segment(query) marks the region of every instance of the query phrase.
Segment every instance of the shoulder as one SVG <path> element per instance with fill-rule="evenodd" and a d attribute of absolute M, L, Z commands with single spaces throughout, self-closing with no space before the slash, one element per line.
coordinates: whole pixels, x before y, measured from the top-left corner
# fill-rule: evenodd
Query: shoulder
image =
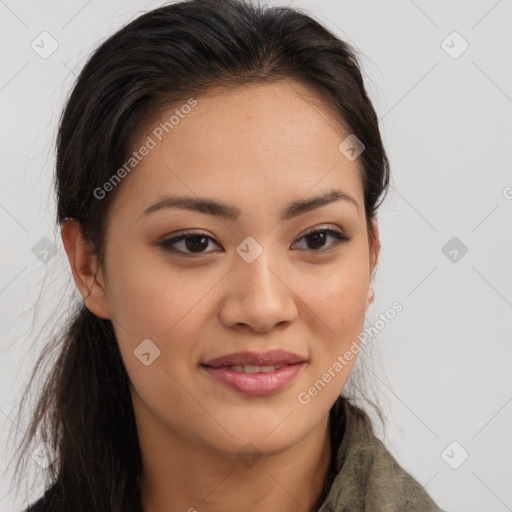
<path fill-rule="evenodd" d="M 375 437 L 373 446 L 370 450 L 371 454 L 371 461 L 366 470 L 367 482 L 365 498 L 367 502 L 376 506 L 382 503 L 388 504 L 389 510 L 400 512 L 444 512 L 433 500 L 422 485 L 407 471 L 397 462 L 381 440 Z"/>
<path fill-rule="evenodd" d="M 399 464 L 383 443 L 374 433 L 368 417 L 349 404 L 345 403 L 343 413 L 351 419 L 347 421 L 342 443 L 338 446 L 337 463 L 337 473 L 326 500 L 318 512 L 346 512 L 354 510 L 377 510 L 383 512 L 446 512 L 437 506 L 420 483 Z"/>

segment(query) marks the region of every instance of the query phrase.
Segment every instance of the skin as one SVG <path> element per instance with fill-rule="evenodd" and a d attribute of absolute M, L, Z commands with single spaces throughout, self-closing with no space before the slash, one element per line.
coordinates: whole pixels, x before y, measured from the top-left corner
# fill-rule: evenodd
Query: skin
<path fill-rule="evenodd" d="M 310 511 L 318 499 L 330 462 L 329 411 L 349 378 L 356 356 L 306 405 L 297 401 L 299 393 L 307 390 L 342 356 L 363 328 L 365 312 L 373 298 L 371 272 L 377 263 L 380 246 L 376 222 L 374 246 L 369 246 L 359 160 L 350 161 L 337 148 L 347 135 L 329 107 L 312 91 L 294 80 L 213 90 L 197 99 L 199 103 L 143 160 L 121 184 L 109 214 L 105 266 L 101 266 L 81 235 L 79 225 L 71 219 L 62 226 L 62 237 L 76 283 L 88 308 L 99 317 L 111 319 L 129 377 L 144 470 L 141 480 L 141 496 L 145 512 L 194 511 Z M 307 361 L 294 381 L 276 394 L 250 397 L 222 386 L 205 372 L 200 362 L 241 350 L 260 352 L 277 348 L 301 354 Z M 142 212 L 166 194 L 206 197 L 240 208 L 241 214 L 236 221 L 196 212 L 168 208 L 143 216 Z M 282 222 L 278 213 L 291 201 L 307 198 L 333 188 L 340 189 L 357 201 L 359 209 L 347 201 L 337 201 Z M 189 228 L 213 238 L 195 256 L 166 252 L 154 243 Z M 351 240 L 340 243 L 328 235 L 323 246 L 303 236 L 312 228 L 328 228 L 344 232 Z M 249 264 L 235 250 L 250 235 L 264 248 L 262 254 Z M 160 356 L 146 367 L 133 352 L 147 338 L 160 348 Z M 248 466 L 236 455 L 248 442 L 253 445 L 254 464 Z M 141 145 L 158 123 L 156 117 L 140 133 Z M 174 247 L 190 255 L 191 247 L 182 241 Z M 160 117 L 167 120 L 174 108 Z"/>

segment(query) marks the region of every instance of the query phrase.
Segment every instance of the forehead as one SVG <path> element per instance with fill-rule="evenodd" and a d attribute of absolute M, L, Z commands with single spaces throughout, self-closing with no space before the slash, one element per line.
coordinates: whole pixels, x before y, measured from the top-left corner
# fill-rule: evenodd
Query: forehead
<path fill-rule="evenodd" d="M 227 203 L 236 204 L 236 198 L 263 206 L 266 201 L 285 201 L 336 186 L 345 190 L 363 202 L 359 162 L 347 159 L 337 148 L 348 133 L 326 101 L 306 86 L 294 80 L 281 80 L 276 82 L 247 85 L 235 88 L 218 88 L 192 99 L 197 103 L 184 102 L 153 116 L 138 133 L 134 151 L 147 144 L 149 137 L 154 142 L 153 146 L 126 177 L 114 205 L 116 209 L 130 209 L 140 214 L 151 201 L 166 193 L 176 193 L 201 196 L 214 196 Z M 249 205 L 237 204 L 243 211 Z"/>

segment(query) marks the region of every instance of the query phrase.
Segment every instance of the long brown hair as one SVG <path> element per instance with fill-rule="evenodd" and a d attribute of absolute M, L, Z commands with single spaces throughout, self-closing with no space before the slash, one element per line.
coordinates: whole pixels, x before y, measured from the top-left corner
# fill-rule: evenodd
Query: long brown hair
<path fill-rule="evenodd" d="M 389 185 L 389 165 L 380 134 L 377 116 L 366 91 L 355 50 L 305 12 L 287 7 L 268 7 L 241 0 L 185 0 L 152 10 L 132 21 L 102 43 L 90 57 L 77 79 L 63 111 L 58 132 L 55 182 L 58 226 L 67 218 L 76 219 L 101 264 L 104 256 L 106 226 L 109 209 L 122 182 L 100 200 L 95 193 L 127 159 L 133 149 L 134 137 L 148 119 L 163 108 L 171 108 L 216 86 L 237 87 L 247 84 L 293 78 L 313 89 L 328 102 L 341 125 L 366 145 L 359 158 L 369 243 L 374 239 L 372 223 Z M 122 361 L 111 322 L 94 316 L 80 300 L 63 330 L 50 340 L 33 373 L 24 395 L 28 394 L 46 353 L 58 351 L 50 372 L 38 394 L 38 401 L 18 451 L 15 479 L 19 480 L 35 439 L 45 440 L 58 456 L 46 471 L 47 486 L 56 483 L 52 507 L 53 511 L 124 512 L 140 509 L 138 480 L 142 467 L 127 374 Z M 353 416 L 367 414 L 342 394 L 344 420 L 349 428 Z"/>

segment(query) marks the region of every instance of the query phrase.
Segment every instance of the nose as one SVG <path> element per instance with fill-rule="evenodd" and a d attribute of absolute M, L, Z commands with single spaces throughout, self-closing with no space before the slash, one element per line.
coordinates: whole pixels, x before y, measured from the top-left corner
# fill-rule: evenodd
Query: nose
<path fill-rule="evenodd" d="M 296 298 L 292 288 L 292 283 L 288 283 L 283 271 L 275 270 L 265 250 L 256 260 L 248 263 L 241 258 L 237 258 L 234 263 L 234 267 L 230 273 L 227 289 L 220 311 L 220 318 L 225 326 L 238 328 L 247 327 L 255 331 L 265 333 L 277 326 L 284 327 L 297 318 Z"/>

